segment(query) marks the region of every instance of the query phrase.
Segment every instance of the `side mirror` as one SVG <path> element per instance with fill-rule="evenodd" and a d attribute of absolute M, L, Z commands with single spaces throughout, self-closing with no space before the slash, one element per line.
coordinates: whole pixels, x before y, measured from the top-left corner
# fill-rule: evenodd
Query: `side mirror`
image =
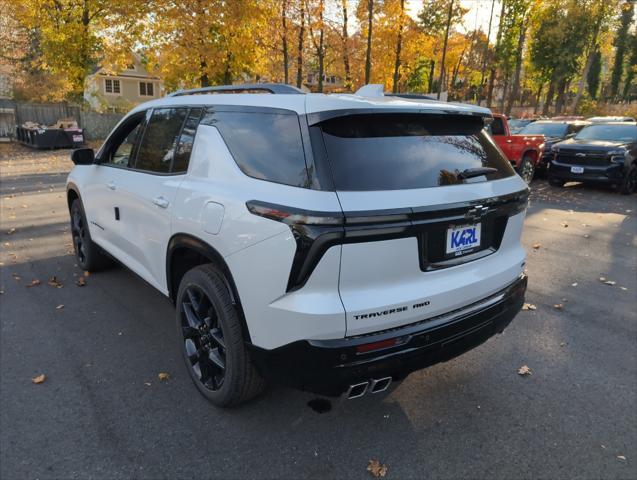
<path fill-rule="evenodd" d="M 566 139 L 570 139 L 575 137 L 576 135 L 576 133 L 571 133 L 567 135 L 566 138 Z"/>
<path fill-rule="evenodd" d="M 90 165 L 94 163 L 95 157 L 94 150 L 90 148 L 79 148 L 81 149 L 76 149 L 72 152 L 71 159 L 75 165 Z"/>

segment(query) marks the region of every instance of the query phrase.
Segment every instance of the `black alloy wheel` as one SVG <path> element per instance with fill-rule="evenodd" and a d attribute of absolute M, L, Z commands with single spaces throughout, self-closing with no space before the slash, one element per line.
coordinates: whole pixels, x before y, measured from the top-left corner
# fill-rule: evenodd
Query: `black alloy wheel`
<path fill-rule="evenodd" d="M 83 270 L 91 272 L 97 271 L 109 267 L 112 263 L 112 259 L 96 244 L 92 240 L 82 205 L 80 200 L 76 198 L 72 203 L 70 211 L 71 221 L 71 233 L 76 259 L 79 267 Z"/>
<path fill-rule="evenodd" d="M 204 388 L 213 391 L 219 390 L 224 383 L 226 368 L 226 346 L 223 333 L 218 314 L 212 302 L 200 287 L 196 285 L 188 285 L 182 298 L 180 312 L 184 348 L 191 368 L 194 374 Z"/>
<path fill-rule="evenodd" d="M 230 283 L 222 270 L 211 264 L 203 264 L 190 269 L 181 279 L 176 301 L 176 325 L 181 351 L 190 377 L 201 394 L 214 404 L 221 407 L 234 406 L 253 398 L 263 391 L 266 386 L 265 381 L 258 372 L 251 359 L 247 340 L 247 325 L 242 324 L 241 309 L 230 289 Z"/>
<path fill-rule="evenodd" d="M 87 251 L 89 239 L 87 233 L 88 233 L 81 209 L 80 209 L 77 201 L 73 203 L 71 215 L 71 230 L 74 249 L 76 257 L 81 266 L 85 266 L 87 263 L 88 253 Z"/>
<path fill-rule="evenodd" d="M 621 194 L 628 195 L 634 193 L 637 189 L 637 165 L 632 164 L 629 169 L 619 189 Z"/>

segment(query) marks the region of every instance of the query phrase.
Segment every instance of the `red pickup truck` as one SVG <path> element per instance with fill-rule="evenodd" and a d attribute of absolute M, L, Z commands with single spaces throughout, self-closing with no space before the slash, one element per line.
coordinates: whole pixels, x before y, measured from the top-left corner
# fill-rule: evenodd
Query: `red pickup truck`
<path fill-rule="evenodd" d="M 544 135 L 515 135 L 511 134 L 506 116 L 499 114 L 493 114 L 493 120 L 487 127 L 487 129 L 496 143 L 500 148 L 522 178 L 529 184 L 532 180 L 536 167 L 544 152 Z"/>

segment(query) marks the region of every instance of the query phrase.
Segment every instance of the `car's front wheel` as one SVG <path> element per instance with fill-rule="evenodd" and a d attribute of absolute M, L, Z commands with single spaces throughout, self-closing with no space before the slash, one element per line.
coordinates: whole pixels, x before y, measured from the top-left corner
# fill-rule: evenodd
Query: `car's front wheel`
<path fill-rule="evenodd" d="M 187 272 L 181 282 L 177 298 L 176 323 L 183 356 L 189 373 L 198 390 L 212 403 L 221 407 L 233 406 L 248 400 L 259 394 L 265 387 L 265 383 L 252 363 L 243 336 L 239 316 L 222 273 L 213 264 L 206 264 L 194 268 Z"/>
<path fill-rule="evenodd" d="M 71 216 L 71 231 L 76 260 L 80 268 L 86 271 L 93 272 L 107 267 L 112 263 L 111 258 L 107 256 L 101 248 L 92 241 L 81 202 L 78 197 L 72 201 L 70 212 Z"/>
<path fill-rule="evenodd" d="M 627 195 L 634 193 L 637 189 L 637 165 L 632 164 L 627 173 L 619 187 L 619 193 Z"/>
<path fill-rule="evenodd" d="M 522 160 L 519 170 L 519 174 L 524 181 L 529 185 L 533 179 L 535 171 L 535 165 L 533 159 L 527 156 L 525 156 Z"/>

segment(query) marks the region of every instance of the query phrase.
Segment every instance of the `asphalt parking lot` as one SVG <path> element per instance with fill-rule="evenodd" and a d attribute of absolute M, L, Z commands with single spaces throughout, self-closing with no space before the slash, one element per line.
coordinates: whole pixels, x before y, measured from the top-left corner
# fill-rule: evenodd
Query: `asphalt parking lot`
<path fill-rule="evenodd" d="M 87 277 L 83 287 L 75 284 L 83 273 L 74 264 L 65 197 L 65 177 L 71 166 L 67 151 L 34 152 L 18 146 L 0 145 L 1 202 L 0 389 L 0 475 L 1 479 L 242 478 L 371 478 L 366 468 L 371 458 L 387 465 L 387 478 L 620 478 L 637 479 L 637 196 L 624 197 L 605 189 L 572 184 L 559 191 L 536 179 L 523 237 L 528 254 L 529 289 L 526 300 L 536 308 L 521 312 L 504 333 L 460 358 L 413 374 L 388 394 L 351 401 L 334 400 L 330 412 L 319 414 L 307 405 L 314 395 L 279 387 L 269 389 L 261 398 L 235 410 L 219 410 L 207 403 L 190 382 L 174 337 L 174 311 L 169 301 L 121 266 Z M 521 366 L 529 366 L 532 375 L 518 375 Z M 40 373 L 47 377 L 40 385 L 31 382 Z M 170 374 L 169 380 L 159 381 L 160 371 Z"/>

